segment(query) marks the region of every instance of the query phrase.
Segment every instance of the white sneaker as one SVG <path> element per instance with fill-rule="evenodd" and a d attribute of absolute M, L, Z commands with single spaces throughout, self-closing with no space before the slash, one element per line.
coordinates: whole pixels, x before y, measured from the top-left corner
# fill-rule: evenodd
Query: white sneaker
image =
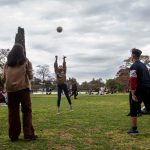
<path fill-rule="evenodd" d="M 57 112 L 57 115 L 60 115 L 60 112 Z"/>
<path fill-rule="evenodd" d="M 70 104 L 70 110 L 71 112 L 74 111 L 73 108 L 72 104 L 71 106 Z"/>
<path fill-rule="evenodd" d="M 61 114 L 60 113 L 60 108 L 58 108 L 57 111 L 57 115 Z"/>

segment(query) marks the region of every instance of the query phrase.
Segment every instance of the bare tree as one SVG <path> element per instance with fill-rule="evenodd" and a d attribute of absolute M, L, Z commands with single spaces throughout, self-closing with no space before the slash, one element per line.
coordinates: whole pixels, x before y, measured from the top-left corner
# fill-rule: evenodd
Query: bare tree
<path fill-rule="evenodd" d="M 44 92 L 45 84 L 46 80 L 50 79 L 51 78 L 50 73 L 49 66 L 45 64 L 46 65 L 39 65 L 37 66 L 38 68 L 36 72 L 37 76 L 41 79 L 42 83 L 43 87 L 42 85 L 43 89 L 42 91 Z"/>
<path fill-rule="evenodd" d="M 123 85 L 124 89 L 124 91 L 128 91 L 129 85 L 129 69 L 133 62 L 132 63 L 132 59 L 130 56 L 129 58 L 124 60 L 124 64 L 121 66 L 120 67 L 120 68 L 116 75 L 116 80 L 119 84 Z M 141 55 L 140 59 L 141 61 L 142 62 L 146 65 L 150 72 L 150 56 L 145 55 Z"/>
<path fill-rule="evenodd" d="M 0 49 L 0 75 L 2 73 L 5 62 L 6 64 L 6 59 L 8 54 L 10 50 L 8 49 Z"/>

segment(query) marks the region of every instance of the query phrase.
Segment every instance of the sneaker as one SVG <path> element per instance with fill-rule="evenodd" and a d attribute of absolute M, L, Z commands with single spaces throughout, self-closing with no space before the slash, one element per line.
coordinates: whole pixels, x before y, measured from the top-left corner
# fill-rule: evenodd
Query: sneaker
<path fill-rule="evenodd" d="M 60 112 L 57 112 L 57 115 L 60 115 Z"/>
<path fill-rule="evenodd" d="M 71 106 L 70 104 L 70 110 L 71 112 L 74 111 L 73 108 L 72 104 Z"/>
<path fill-rule="evenodd" d="M 133 135 L 135 135 L 139 133 L 138 130 L 134 130 L 132 129 L 130 130 L 126 133 Z"/>
<path fill-rule="evenodd" d="M 58 108 L 57 111 L 57 115 L 61 114 L 60 113 L 60 108 Z"/>

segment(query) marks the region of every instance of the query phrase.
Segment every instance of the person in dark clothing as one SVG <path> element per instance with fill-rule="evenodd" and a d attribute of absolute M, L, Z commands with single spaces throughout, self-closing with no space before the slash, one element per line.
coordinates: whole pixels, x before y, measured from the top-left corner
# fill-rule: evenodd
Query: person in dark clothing
<path fill-rule="evenodd" d="M 64 55 L 63 60 L 63 65 L 58 66 L 57 59 L 58 61 L 58 57 L 56 55 L 55 57 L 54 68 L 56 76 L 57 88 L 57 114 L 60 114 L 60 104 L 62 91 L 64 91 L 64 93 L 67 99 L 70 106 L 70 111 L 73 111 L 73 109 L 71 101 L 69 94 L 68 88 L 66 82 L 66 63 L 65 58 L 66 58 Z"/>
<path fill-rule="evenodd" d="M 71 93 L 70 97 L 74 95 L 74 99 L 77 99 L 78 92 L 77 85 L 76 81 L 72 84 Z"/>
<path fill-rule="evenodd" d="M 130 68 L 130 85 L 131 103 L 131 117 L 132 129 L 127 132 L 130 134 L 136 134 L 138 133 L 137 126 L 137 112 L 139 108 L 139 103 L 142 102 L 144 103 L 145 107 L 149 112 L 150 110 L 150 75 L 148 69 L 145 64 L 140 61 L 140 56 L 142 53 L 142 51 L 138 49 L 134 48 L 131 51 L 132 54 L 131 55 L 133 63 Z"/>
<path fill-rule="evenodd" d="M 35 135 L 34 130 L 32 123 L 32 111 L 30 93 L 30 81 L 33 77 L 32 69 L 32 65 L 30 61 L 27 59 L 25 55 L 23 46 L 19 44 L 15 44 L 9 54 L 8 53 L 7 61 L 4 67 L 3 77 L 4 83 L 5 81 L 5 86 L 8 98 L 8 110 L 9 130 L 9 138 L 10 138 L 12 142 L 17 141 L 21 132 L 20 110 L 20 102 L 21 104 L 21 109 L 22 113 L 23 125 L 24 139 L 27 140 L 36 140 L 37 136 Z"/>
<path fill-rule="evenodd" d="M 141 106 L 142 101 L 140 99 L 137 103 L 138 105 L 137 116 L 141 116 L 142 115 Z M 132 99 L 132 95 L 130 91 L 129 93 L 129 101 L 130 111 L 127 115 L 127 116 L 131 116 L 131 109 Z"/>

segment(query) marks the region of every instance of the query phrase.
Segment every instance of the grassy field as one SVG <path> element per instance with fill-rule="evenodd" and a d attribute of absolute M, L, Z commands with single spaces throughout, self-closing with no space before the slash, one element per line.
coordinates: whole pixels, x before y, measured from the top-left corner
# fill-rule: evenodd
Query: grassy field
<path fill-rule="evenodd" d="M 61 115 L 56 115 L 56 95 L 32 95 L 33 121 L 33 123 L 36 133 L 40 138 L 36 141 L 32 141 L 28 142 L 23 140 L 23 134 L 21 133 L 19 141 L 12 143 L 9 139 L 7 130 L 8 126 L 7 119 L 7 107 L 0 106 L 0 150 L 150 150 L 150 115 L 144 115 L 138 118 L 139 126 L 138 125 L 139 134 L 135 136 L 128 135 L 126 132 L 130 129 L 130 117 L 125 116 L 129 112 L 128 100 L 128 95 L 106 95 L 102 96 L 92 95 L 79 95 L 77 100 L 72 100 L 74 108 L 74 112 L 70 112 L 68 103 L 64 97 L 62 98 L 61 105 Z"/>

